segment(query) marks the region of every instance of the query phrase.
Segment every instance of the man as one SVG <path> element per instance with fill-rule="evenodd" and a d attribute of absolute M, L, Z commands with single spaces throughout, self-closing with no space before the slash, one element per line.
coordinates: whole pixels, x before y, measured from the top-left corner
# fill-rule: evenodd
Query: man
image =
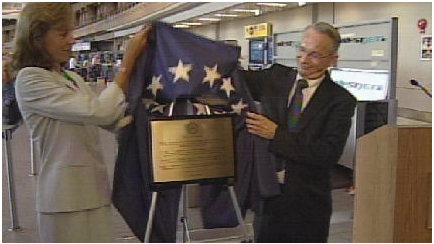
<path fill-rule="evenodd" d="M 20 121 L 22 117 L 17 104 L 15 93 L 15 80 L 16 74 L 12 66 L 12 60 L 7 56 L 2 56 L 2 123 L 5 125 L 17 125 Z"/>
<path fill-rule="evenodd" d="M 75 71 L 76 65 L 77 67 L 77 62 L 74 56 L 71 56 L 69 60 L 69 70 Z"/>
<path fill-rule="evenodd" d="M 337 163 L 343 151 L 349 131 L 356 103 L 356 99 L 347 91 L 332 81 L 326 69 L 337 63 L 340 36 L 336 29 L 328 23 L 320 22 L 310 25 L 305 29 L 297 55 L 298 69 L 291 68 L 276 64 L 269 69 L 258 71 L 249 71 L 245 72 L 246 81 L 255 99 L 260 101 L 262 105 L 262 115 L 248 112 L 246 122 L 249 132 L 270 140 L 269 151 L 276 157 L 276 168 L 282 191 L 280 196 L 265 199 L 255 217 L 255 238 L 257 242 L 327 242 L 329 230 L 329 224 L 332 211 L 331 188 L 331 170 L 333 165 Z M 299 101 L 302 106 L 299 117 L 293 115 L 293 97 L 301 97 L 296 90 L 301 90 L 303 101 Z M 306 88 L 297 88 L 297 81 L 302 79 L 307 81 Z"/>
<path fill-rule="evenodd" d="M 12 66 L 11 62 L 11 58 L 10 58 L 6 56 L 2 56 L 2 83 L 8 83 L 12 82 L 14 78 Z"/>

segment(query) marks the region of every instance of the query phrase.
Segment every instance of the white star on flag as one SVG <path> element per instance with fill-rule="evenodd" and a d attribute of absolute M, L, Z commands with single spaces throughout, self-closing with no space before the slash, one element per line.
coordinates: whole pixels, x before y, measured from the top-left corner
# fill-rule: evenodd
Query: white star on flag
<path fill-rule="evenodd" d="M 237 104 L 233 104 L 231 105 L 232 111 L 232 112 L 238 114 L 239 116 L 242 110 L 243 109 L 247 107 L 248 107 L 248 105 L 244 103 L 242 99 L 240 99 L 240 100 Z"/>
<path fill-rule="evenodd" d="M 189 82 L 189 76 L 188 72 L 192 69 L 192 65 L 190 64 L 186 64 L 184 65 L 180 58 L 178 64 L 178 66 L 170 67 L 169 68 L 169 72 L 170 72 L 175 75 L 173 82 L 174 84 L 179 79 L 183 79 L 188 82 Z"/>
<path fill-rule="evenodd" d="M 160 82 L 161 77 L 162 79 L 162 75 L 157 76 L 153 76 L 152 79 L 152 83 L 148 85 L 147 89 L 150 90 L 152 90 L 152 94 L 153 94 L 155 98 L 157 94 L 157 92 L 159 89 L 163 89 L 163 85 Z"/>
<path fill-rule="evenodd" d="M 217 72 L 217 63 L 214 67 L 210 67 L 204 66 L 204 69 L 206 73 L 206 75 L 203 80 L 203 83 L 209 82 L 210 86 L 211 89 L 213 85 L 213 84 L 216 79 L 220 79 L 221 77 L 220 73 Z"/>
<path fill-rule="evenodd" d="M 142 99 L 143 104 L 145 105 L 146 109 L 150 109 L 148 108 L 152 105 L 160 105 L 153 99 L 149 99 L 143 98 L 145 99 Z"/>
<path fill-rule="evenodd" d="M 207 115 L 206 109 L 206 105 L 205 105 L 198 103 L 194 103 L 192 104 L 196 107 L 197 111 L 196 115 Z"/>
<path fill-rule="evenodd" d="M 162 114 L 163 114 L 164 110 L 164 108 L 167 106 L 163 104 L 161 105 L 159 105 L 155 107 L 151 110 L 151 112 L 155 112 L 157 111 Z"/>
<path fill-rule="evenodd" d="M 214 114 L 226 114 L 226 112 L 224 111 L 220 112 L 218 111 L 214 111 Z"/>
<path fill-rule="evenodd" d="M 231 83 L 231 79 L 229 76 L 228 78 L 224 78 L 222 79 L 223 83 L 220 89 L 225 91 L 228 98 L 230 98 L 230 93 L 231 91 L 235 91 L 235 89 L 232 85 Z"/>

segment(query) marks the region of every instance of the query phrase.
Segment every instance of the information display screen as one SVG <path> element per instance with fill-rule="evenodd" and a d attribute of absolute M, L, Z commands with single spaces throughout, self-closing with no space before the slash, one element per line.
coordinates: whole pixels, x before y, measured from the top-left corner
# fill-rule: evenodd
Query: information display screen
<path fill-rule="evenodd" d="M 250 40 L 249 43 L 249 63 L 262 64 L 264 63 L 264 46 L 265 44 L 263 40 Z"/>
<path fill-rule="evenodd" d="M 355 96 L 358 101 L 373 101 L 384 100 L 388 98 L 389 80 L 389 72 L 386 70 L 369 70 L 361 69 L 339 68 L 330 68 L 330 74 L 333 81 L 346 89 Z"/>
<path fill-rule="evenodd" d="M 91 43 L 89 42 L 79 42 L 81 43 L 77 43 L 73 44 L 72 49 L 72 51 L 82 51 L 91 50 Z"/>

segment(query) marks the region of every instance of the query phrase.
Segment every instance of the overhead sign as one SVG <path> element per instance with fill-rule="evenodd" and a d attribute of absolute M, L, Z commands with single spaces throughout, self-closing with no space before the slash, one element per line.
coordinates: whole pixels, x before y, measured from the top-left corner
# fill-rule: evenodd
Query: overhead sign
<path fill-rule="evenodd" d="M 75 43 L 72 47 L 72 51 L 80 51 L 91 50 L 91 43 L 89 42 L 82 42 L 78 43 Z"/>
<path fill-rule="evenodd" d="M 272 33 L 272 25 L 269 23 L 259 23 L 261 24 L 251 25 L 245 26 L 245 38 L 248 39 L 260 37 L 266 37 L 271 35 Z"/>

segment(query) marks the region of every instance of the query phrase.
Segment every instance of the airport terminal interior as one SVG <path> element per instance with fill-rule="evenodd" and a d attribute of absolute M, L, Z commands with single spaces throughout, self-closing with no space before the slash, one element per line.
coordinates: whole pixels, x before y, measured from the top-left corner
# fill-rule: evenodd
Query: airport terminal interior
<path fill-rule="evenodd" d="M 75 43 L 72 47 L 72 55 L 65 67 L 78 73 L 97 95 L 110 84 L 119 70 L 128 42 L 142 26 L 157 20 L 208 39 L 240 47 L 239 68 L 247 70 L 264 70 L 276 64 L 296 67 L 296 51 L 305 26 L 318 21 L 326 21 L 338 28 L 342 39 L 338 62 L 329 71 L 332 79 L 357 97 L 357 105 L 343 154 L 332 172 L 332 193 L 333 207 L 328 242 L 335 243 L 364 242 L 431 242 L 432 126 L 432 2 L 409 3 L 403 2 L 366 3 L 362 2 L 145 2 L 73 2 Z M 38 235 L 35 193 L 40 166 L 38 152 L 32 143 L 28 129 L 22 121 L 9 126 L 3 117 L 2 137 L 2 242 L 41 242 Z M 197 184 L 187 184 L 186 202 L 180 204 L 179 218 L 187 217 L 188 231 L 184 230 L 183 222 L 178 221 L 176 242 L 253 242 L 253 212 L 249 209 L 244 220 L 245 227 L 205 229 L 202 222 Z M 2 2 L 2 57 L 13 56 L 13 41 L 19 14 L 25 3 L 19 2 Z M 100 128 L 100 145 L 112 185 L 118 148 L 116 135 Z M 117 210 L 112 206 L 116 242 L 139 242 Z M 183 204 L 187 211 L 183 216 Z"/>

